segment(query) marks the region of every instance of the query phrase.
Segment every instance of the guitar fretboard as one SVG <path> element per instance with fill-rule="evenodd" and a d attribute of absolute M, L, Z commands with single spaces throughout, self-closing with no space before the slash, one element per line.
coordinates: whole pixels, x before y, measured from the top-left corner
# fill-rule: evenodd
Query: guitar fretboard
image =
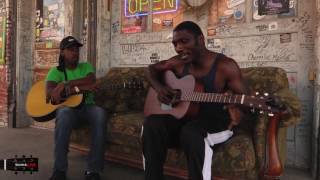
<path fill-rule="evenodd" d="M 186 93 L 182 94 L 181 100 L 185 101 L 202 102 L 206 102 L 225 103 L 242 104 L 244 103 L 245 95 L 239 95 L 235 94 L 231 95 L 227 95 L 215 93 L 208 93 L 188 92 L 190 93 Z"/>

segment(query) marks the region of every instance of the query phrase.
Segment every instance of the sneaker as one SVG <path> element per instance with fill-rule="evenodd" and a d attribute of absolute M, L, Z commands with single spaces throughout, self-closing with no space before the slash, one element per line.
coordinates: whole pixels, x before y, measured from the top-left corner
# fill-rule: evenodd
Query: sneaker
<path fill-rule="evenodd" d="M 85 171 L 85 180 L 101 180 L 101 178 L 99 174 L 99 173 Z"/>
<path fill-rule="evenodd" d="M 58 171 L 54 171 L 52 175 L 49 179 L 50 180 L 66 180 L 67 178 L 66 177 L 66 173 L 64 171 L 60 171 L 56 170 Z"/>

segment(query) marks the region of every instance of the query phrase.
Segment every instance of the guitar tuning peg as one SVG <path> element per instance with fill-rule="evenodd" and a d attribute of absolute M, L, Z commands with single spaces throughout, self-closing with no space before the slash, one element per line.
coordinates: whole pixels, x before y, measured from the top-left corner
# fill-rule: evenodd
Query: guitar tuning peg
<path fill-rule="evenodd" d="M 269 93 L 264 93 L 264 96 L 269 96 Z"/>
<path fill-rule="evenodd" d="M 31 170 L 30 173 L 31 174 L 33 174 Z"/>
<path fill-rule="evenodd" d="M 27 156 L 23 155 L 22 154 L 22 158 L 25 158 Z"/>
<path fill-rule="evenodd" d="M 19 172 L 15 171 L 14 174 L 17 175 L 18 173 Z"/>
<path fill-rule="evenodd" d="M 32 155 L 30 155 L 30 158 L 32 158 Z"/>
<path fill-rule="evenodd" d="M 259 92 L 255 92 L 255 95 L 259 95 L 260 93 Z"/>
<path fill-rule="evenodd" d="M 273 117 L 275 115 L 272 113 L 268 113 L 268 116 Z"/>
<path fill-rule="evenodd" d="M 259 111 L 260 114 L 264 114 L 264 111 Z"/>
<path fill-rule="evenodd" d="M 253 108 L 250 110 L 253 114 L 255 111 L 255 109 Z"/>

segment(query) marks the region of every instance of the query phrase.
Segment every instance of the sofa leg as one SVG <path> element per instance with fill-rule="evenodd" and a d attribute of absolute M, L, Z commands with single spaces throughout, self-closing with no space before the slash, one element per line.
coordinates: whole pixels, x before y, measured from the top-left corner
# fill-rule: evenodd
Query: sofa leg
<path fill-rule="evenodd" d="M 269 118 L 269 122 L 267 136 L 266 156 L 266 159 L 263 171 L 263 179 L 267 180 L 280 179 L 283 170 L 282 167 L 279 156 L 277 141 L 278 125 L 281 114 L 275 114 L 274 116 Z"/>

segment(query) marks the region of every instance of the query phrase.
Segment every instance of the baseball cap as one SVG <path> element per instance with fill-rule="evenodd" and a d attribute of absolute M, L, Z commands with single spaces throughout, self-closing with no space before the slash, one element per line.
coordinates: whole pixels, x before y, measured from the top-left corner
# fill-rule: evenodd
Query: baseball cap
<path fill-rule="evenodd" d="M 75 46 L 80 47 L 84 45 L 77 40 L 77 39 L 72 36 L 68 36 L 64 38 L 63 38 L 61 42 L 60 43 L 60 49 L 63 49 Z"/>

